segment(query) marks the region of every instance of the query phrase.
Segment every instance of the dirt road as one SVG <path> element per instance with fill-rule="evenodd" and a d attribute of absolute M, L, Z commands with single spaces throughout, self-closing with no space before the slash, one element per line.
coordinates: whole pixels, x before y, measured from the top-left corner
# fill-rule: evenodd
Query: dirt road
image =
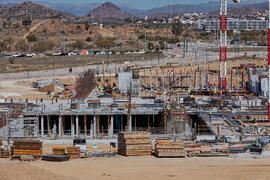
<path fill-rule="evenodd" d="M 118 156 L 111 158 L 92 158 L 76 160 L 72 160 L 68 162 L 58 163 L 39 161 L 31 163 L 13 162 L 6 160 L 0 160 L 0 165 L 1 173 L 0 178 L 1 180 L 26 179 L 30 180 L 39 179 L 81 179 L 98 180 L 102 179 L 119 180 L 139 180 L 149 179 L 162 180 L 166 179 L 179 180 L 192 180 L 196 179 L 203 180 L 255 180 L 270 180 L 270 170 L 269 172 L 270 163 L 269 159 L 246 159 L 224 158 L 202 158 L 180 159 L 160 159 L 153 157 L 126 157 Z"/>
<path fill-rule="evenodd" d="M 41 25 L 51 20 L 49 19 L 42 21 L 30 28 L 30 29 L 23 37 L 25 40 L 26 38 L 30 33 L 34 31 Z"/>

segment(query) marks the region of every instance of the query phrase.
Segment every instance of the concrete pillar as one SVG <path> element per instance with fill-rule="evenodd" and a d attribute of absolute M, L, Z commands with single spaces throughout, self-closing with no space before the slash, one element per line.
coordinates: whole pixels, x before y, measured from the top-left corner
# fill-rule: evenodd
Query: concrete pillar
<path fill-rule="evenodd" d="M 152 93 L 152 66 L 150 69 L 150 89 Z"/>
<path fill-rule="evenodd" d="M 48 137 L 51 137 L 51 133 L 50 124 L 50 117 L 51 116 L 47 115 L 47 125 L 48 133 Z"/>
<path fill-rule="evenodd" d="M 62 138 L 62 128 L 63 130 L 62 123 L 63 117 L 60 115 L 59 115 L 58 128 L 59 126 L 58 130 L 58 134 L 59 138 Z"/>
<path fill-rule="evenodd" d="M 71 137 L 74 137 L 75 135 L 75 128 L 74 123 L 75 119 L 74 121 L 75 117 L 75 116 L 72 115 L 71 118 Z"/>
<path fill-rule="evenodd" d="M 90 124 L 90 135 L 91 139 L 94 137 L 94 117 Z"/>
<path fill-rule="evenodd" d="M 130 115 L 130 120 L 129 118 L 130 123 L 129 121 L 128 131 L 131 132 L 132 130 L 132 115 Z"/>
<path fill-rule="evenodd" d="M 162 87 L 164 91 L 165 84 L 164 71 L 163 69 L 162 72 Z"/>
<path fill-rule="evenodd" d="M 113 126 L 114 128 L 113 119 L 113 115 L 111 115 L 110 123 L 110 127 L 109 136 L 112 137 L 113 135 L 114 130 L 113 132 L 114 129 Z"/>
<path fill-rule="evenodd" d="M 158 83 L 158 69 L 156 69 L 156 81 L 155 86 L 156 84 L 156 88 L 157 90 L 159 86 Z"/>
<path fill-rule="evenodd" d="M 76 137 L 79 137 L 79 117 L 80 116 L 76 115 Z"/>
<path fill-rule="evenodd" d="M 84 134 L 86 138 L 87 136 L 87 115 L 84 115 Z"/>
<path fill-rule="evenodd" d="M 41 137 L 44 137 L 44 116 L 41 116 Z"/>
<path fill-rule="evenodd" d="M 148 130 L 150 133 L 150 115 L 148 115 Z"/>
<path fill-rule="evenodd" d="M 95 114 L 93 124 L 93 134 L 95 138 L 97 135 L 97 117 Z"/>

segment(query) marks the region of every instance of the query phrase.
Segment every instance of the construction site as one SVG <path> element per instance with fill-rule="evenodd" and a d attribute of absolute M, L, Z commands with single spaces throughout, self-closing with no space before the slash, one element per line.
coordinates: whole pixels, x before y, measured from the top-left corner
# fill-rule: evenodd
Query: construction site
<path fill-rule="evenodd" d="M 138 169 L 139 177 L 162 179 L 172 178 L 177 179 L 186 173 L 187 179 L 196 179 L 202 174 L 201 179 L 236 179 L 239 171 L 245 170 L 240 179 L 248 178 L 269 179 L 269 174 L 267 170 L 269 154 L 270 117 L 269 92 L 270 53 L 268 51 L 268 64 L 266 55 L 257 56 L 252 54 L 243 53 L 236 57 L 233 53 L 227 52 L 227 0 L 221 0 L 220 35 L 220 47 L 219 58 L 215 55 L 205 58 L 201 51 L 194 55 L 186 47 L 185 54 L 178 54 L 173 50 L 163 53 L 165 58 L 142 61 L 135 60 L 122 63 L 109 61 L 75 68 L 0 74 L 0 129 L 1 145 L 0 158 L 25 161 L 41 160 L 48 161 L 68 161 L 72 159 L 77 159 L 58 165 L 54 164 L 50 167 L 39 161 L 34 163 L 33 167 L 45 170 L 43 178 L 60 179 L 89 179 L 83 164 L 95 169 L 93 179 L 103 178 L 124 179 L 129 178 L 129 173 L 125 174 L 120 169 L 124 168 L 134 174 L 134 168 Z M 0 159 L 0 166 L 6 163 L 8 168 L 14 166 L 7 161 Z M 71 170 L 75 167 L 73 174 L 63 173 L 64 168 Z M 259 169 L 267 167 L 261 175 L 255 174 Z M 148 173 L 143 170 L 149 168 L 150 176 L 143 176 Z M 160 169 L 165 168 L 160 175 L 155 168 Z M 208 168 L 220 174 L 218 178 Z M 47 171 L 57 174 L 57 178 L 47 173 Z M 185 168 L 189 171 L 176 169 L 175 166 Z M 230 168 L 229 172 L 222 171 L 223 167 Z M 9 178 L 7 167 L 3 173 Z M 222 158 L 217 160 L 207 159 L 211 157 Z M 207 163 L 197 158 L 205 158 Z M 195 168 L 191 164 L 199 162 Z M 168 161 L 161 158 L 173 158 Z M 247 158 L 242 161 L 236 158 Z M 246 164 L 254 167 L 246 168 Z M 103 156 L 107 159 L 97 159 Z M 109 160 L 115 160 L 115 165 Z M 174 160 L 181 157 L 181 161 Z M 196 171 L 198 176 L 192 175 Z M 152 155 L 158 158 L 153 159 Z"/>

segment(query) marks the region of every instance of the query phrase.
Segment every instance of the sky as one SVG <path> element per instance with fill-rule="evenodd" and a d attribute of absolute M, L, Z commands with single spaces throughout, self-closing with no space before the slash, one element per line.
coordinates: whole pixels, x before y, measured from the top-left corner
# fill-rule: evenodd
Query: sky
<path fill-rule="evenodd" d="M 46 1 L 52 3 L 65 3 L 80 4 L 99 3 L 103 3 L 109 1 L 116 4 L 126 4 L 139 9 L 144 9 L 144 10 L 153 8 L 158 7 L 164 6 L 170 4 L 195 4 L 206 3 L 210 1 L 213 2 L 219 2 L 219 0 L 32 0 L 32 2 L 39 1 Z M 268 0 L 241 0 L 241 2 L 245 2 L 249 1 L 256 2 L 265 2 Z M 23 1 L 25 0 L 0 0 L 0 4 L 2 2 Z M 228 0 L 228 2 L 231 2 L 231 0 Z"/>

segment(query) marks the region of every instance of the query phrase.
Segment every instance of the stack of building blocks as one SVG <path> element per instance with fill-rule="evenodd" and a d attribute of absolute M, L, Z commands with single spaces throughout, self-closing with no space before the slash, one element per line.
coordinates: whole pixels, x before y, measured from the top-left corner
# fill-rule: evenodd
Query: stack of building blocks
<path fill-rule="evenodd" d="M 158 157 L 186 157 L 186 153 L 183 142 L 181 141 L 171 141 L 168 139 L 158 139 L 156 140 L 155 151 L 155 155 Z"/>
<path fill-rule="evenodd" d="M 53 154 L 58 155 L 65 155 L 65 148 L 63 147 L 53 147 L 53 151 L 52 149 L 53 153 Z"/>
<path fill-rule="evenodd" d="M 14 140 L 13 143 L 13 157 L 16 158 L 20 158 L 21 155 L 32 155 L 34 159 L 40 159 L 42 155 L 42 142 L 41 142 L 38 140 Z"/>
<path fill-rule="evenodd" d="M 136 156 L 147 155 L 151 155 L 152 147 L 152 142 L 151 133 L 143 131 L 144 132 L 125 132 L 119 133 L 118 138 L 118 154 L 126 156 Z"/>
<path fill-rule="evenodd" d="M 80 147 L 68 147 L 66 148 L 67 154 L 70 158 L 71 159 L 77 159 L 81 158 L 80 153 Z"/>

